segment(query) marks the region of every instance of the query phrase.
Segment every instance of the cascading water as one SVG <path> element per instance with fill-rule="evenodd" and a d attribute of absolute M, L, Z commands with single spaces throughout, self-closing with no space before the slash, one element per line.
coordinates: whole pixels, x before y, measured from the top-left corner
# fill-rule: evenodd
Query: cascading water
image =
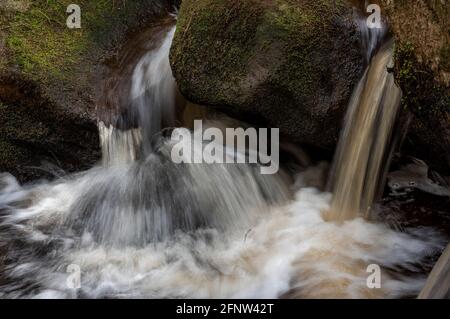
<path fill-rule="evenodd" d="M 172 27 L 168 32 L 161 45 L 158 49 L 148 53 L 140 60 L 135 69 L 132 78 L 131 94 L 130 98 L 138 118 L 143 137 L 143 148 L 144 154 L 148 154 L 152 151 L 151 142 L 153 136 L 161 131 L 163 123 L 167 126 L 173 126 L 175 121 L 174 117 L 175 109 L 176 84 L 171 71 L 168 52 L 169 52 L 175 32 L 175 27 Z M 151 112 L 148 111 L 150 106 Z"/>
<path fill-rule="evenodd" d="M 343 298 L 398 297 L 417 295 L 424 283 L 423 268 L 427 266 L 427 258 L 442 248 L 442 239 L 427 227 L 405 233 L 395 231 L 380 223 L 370 223 L 360 218 L 340 224 L 325 221 L 322 212 L 330 210 L 331 195 L 311 187 L 306 181 L 323 175 L 323 166 L 312 167 L 298 174 L 295 188 L 279 175 L 261 175 L 257 165 L 237 164 L 174 164 L 170 157 L 170 151 L 176 141 L 155 134 L 162 128 L 164 113 L 173 113 L 173 80 L 167 63 L 173 28 L 160 46 L 144 55 L 135 68 L 130 96 L 131 104 L 138 107 L 140 128 L 126 131 L 99 124 L 104 154 L 103 164 L 88 171 L 54 181 L 22 186 L 9 174 L 0 174 L 0 242 L 5 243 L 0 249 L 5 250 L 4 265 L 0 265 L 0 297 L 72 298 L 81 297 L 96 298 L 121 297 L 155 298 L 270 298 L 287 297 L 310 298 L 330 297 Z M 369 289 L 367 285 L 367 267 L 371 264 L 379 265 L 383 272 L 381 289 Z M 75 265 L 82 271 L 79 289 L 68 285 L 67 265 Z M 383 53 L 378 71 L 388 59 Z M 373 159 L 371 166 L 376 166 L 379 160 Z M 205 126 L 218 124 L 208 121 Z M 203 151 L 201 146 L 194 153 Z M 370 69 L 365 77 L 370 78 Z"/>
<path fill-rule="evenodd" d="M 112 125 L 108 127 L 101 121 L 99 124 L 99 134 L 102 153 L 102 163 L 104 166 L 131 163 L 137 160 L 139 146 L 142 142 L 142 134 L 140 129 L 133 129 L 122 131 L 115 128 Z"/>
<path fill-rule="evenodd" d="M 350 102 L 339 144 L 336 153 L 331 177 L 332 183 L 333 198 L 330 210 L 327 214 L 327 219 L 341 221 L 355 218 L 368 213 L 375 197 L 386 160 L 387 151 L 401 100 L 401 92 L 394 82 L 394 76 L 388 72 L 388 68 L 392 63 L 393 46 L 391 42 L 385 44 L 373 58 L 371 58 L 383 37 L 384 29 L 368 29 L 366 23 L 360 23 L 363 37 L 364 48 L 367 52 L 368 66 L 362 78 L 355 89 Z"/>
<path fill-rule="evenodd" d="M 135 67 L 130 80 L 131 84 L 129 95 L 129 117 L 138 121 L 139 128 L 125 130 L 119 130 L 112 126 L 106 127 L 104 123 L 100 121 L 99 125 L 103 165 L 126 163 L 130 163 L 134 161 L 140 156 L 144 157 L 151 153 L 153 136 L 160 132 L 164 125 L 171 127 L 176 123 L 174 118 L 176 103 L 176 84 L 172 74 L 168 54 L 176 28 L 172 26 L 168 28 L 160 46 L 144 54 Z"/>

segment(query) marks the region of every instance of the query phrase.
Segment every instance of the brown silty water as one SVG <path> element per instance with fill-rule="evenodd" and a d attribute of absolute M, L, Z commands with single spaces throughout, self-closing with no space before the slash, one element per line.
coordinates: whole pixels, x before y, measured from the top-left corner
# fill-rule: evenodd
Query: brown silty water
<path fill-rule="evenodd" d="M 392 63 L 393 51 L 393 43 L 388 43 L 375 55 L 352 96 L 334 162 L 331 178 L 333 196 L 331 208 L 325 215 L 328 220 L 344 221 L 368 214 L 377 192 L 385 164 L 393 128 L 396 120 L 401 99 L 401 90 L 395 85 L 393 75 L 388 72 L 388 67 Z"/>

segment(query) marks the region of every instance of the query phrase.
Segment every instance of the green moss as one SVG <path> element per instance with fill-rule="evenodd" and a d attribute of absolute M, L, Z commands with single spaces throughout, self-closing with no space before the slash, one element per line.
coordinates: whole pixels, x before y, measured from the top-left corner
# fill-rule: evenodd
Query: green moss
<path fill-rule="evenodd" d="M 414 68 L 415 63 L 414 54 L 414 49 L 411 43 L 408 42 L 402 45 L 397 45 L 395 53 L 395 59 L 397 64 L 396 69 L 396 77 L 398 82 L 400 86 L 403 90 L 403 94 L 402 103 L 404 108 L 411 107 L 415 108 L 420 111 L 421 107 L 417 100 L 417 97 L 415 93 L 415 88 L 417 85 L 417 79 L 415 75 Z"/>
<path fill-rule="evenodd" d="M 402 101 L 403 107 L 409 109 L 420 116 L 426 117 L 430 112 L 435 113 L 446 112 L 450 112 L 450 95 L 448 90 L 437 83 L 434 77 L 434 73 L 418 62 L 415 53 L 414 47 L 411 43 L 408 42 L 397 45 L 395 53 L 395 74 L 397 82 L 403 92 L 403 97 Z"/>
<path fill-rule="evenodd" d="M 13 52 L 16 62 L 26 74 L 36 76 L 40 75 L 60 77 L 65 69 L 69 68 L 71 63 L 76 63 L 86 46 L 87 39 L 80 30 L 70 30 L 65 26 L 66 15 L 65 11 L 70 1 L 34 1 L 26 12 L 16 12 L 10 24 L 9 33 L 7 40 L 7 45 Z"/>
<path fill-rule="evenodd" d="M 82 62 L 89 50 L 94 51 L 101 45 L 107 43 L 114 35 L 113 29 L 130 15 L 138 10 L 139 4 L 116 0 L 100 0 L 96 1 L 80 0 L 76 2 L 81 7 L 81 29 L 69 29 L 66 25 L 66 20 L 68 16 L 66 12 L 67 6 L 74 2 L 70 0 L 34 0 L 26 11 L 20 12 L 9 13 L 6 44 L 13 53 L 15 63 L 19 65 L 24 73 L 36 79 L 43 80 L 50 78 L 58 80 L 69 76 L 72 69 Z"/>
<path fill-rule="evenodd" d="M 441 64 L 442 68 L 448 72 L 450 72 L 450 44 L 447 43 L 447 44 L 443 46 L 440 53 L 441 59 Z"/>
<path fill-rule="evenodd" d="M 276 74 L 272 74 L 274 83 L 282 83 L 300 94 L 308 95 L 315 90 L 315 84 L 319 81 L 320 71 L 326 71 L 326 66 L 321 66 L 313 60 L 320 50 L 325 50 L 329 43 L 322 43 L 320 38 L 316 36 L 318 32 L 333 33 L 337 30 L 330 30 L 330 20 L 334 19 L 334 14 L 345 8 L 345 1 L 306 1 L 300 6 L 297 0 L 279 0 L 263 4 L 258 0 L 239 1 L 209 0 L 199 0 L 195 1 L 184 1 L 180 10 L 177 33 L 171 54 L 171 58 L 175 71 L 186 71 L 182 76 L 189 76 L 194 84 L 199 77 L 207 73 L 211 74 L 211 85 L 196 88 L 196 92 L 202 91 L 199 95 L 219 103 L 229 100 L 229 94 L 236 94 L 240 92 L 231 92 L 229 87 L 223 87 L 223 90 L 216 90 L 223 83 L 232 83 L 244 81 L 252 61 L 258 60 L 260 55 L 279 60 L 274 51 L 289 48 L 287 54 L 283 54 L 282 66 Z M 284 43 L 286 47 L 273 49 L 273 43 Z M 187 61 L 182 56 L 187 54 L 196 60 Z M 269 11 L 265 6 L 272 6 Z"/>
<path fill-rule="evenodd" d="M 295 29 L 299 30 L 298 27 L 309 27 L 320 21 L 320 16 L 315 12 L 308 9 L 310 8 L 302 8 L 301 10 L 297 3 L 290 1 L 281 0 L 277 0 L 278 10 L 274 11 L 270 11 L 267 17 L 269 21 L 285 30 L 291 31 Z M 322 4 L 320 2 L 319 6 Z"/>
<path fill-rule="evenodd" d="M 334 4 L 329 1 L 323 1 L 309 2 L 309 5 L 304 5 L 300 8 L 297 1 L 287 0 L 278 0 L 278 10 L 270 12 L 267 20 L 270 24 L 272 28 L 279 29 L 278 33 L 286 44 L 286 61 L 274 76 L 271 82 L 281 84 L 297 94 L 296 98 L 302 100 L 304 96 L 311 96 L 317 88 L 317 83 L 321 82 L 321 76 L 327 73 L 327 66 L 315 60 L 320 54 L 329 50 L 329 43 L 323 39 L 332 38 L 332 33 L 336 30 L 330 30 L 330 23 L 325 23 L 324 16 L 328 22 L 333 18 L 332 13 L 341 12 L 345 9 L 345 4 L 341 1 L 336 1 Z M 317 37 L 317 33 L 323 34 L 323 38 Z"/>
<path fill-rule="evenodd" d="M 196 1 L 187 1 L 183 2 L 181 10 L 192 14 L 179 14 L 177 35 L 175 42 L 182 45 L 173 45 L 177 49 L 171 53 L 180 68 L 184 68 L 185 60 L 181 58 L 185 49 L 196 53 L 192 55 L 196 60 L 188 64 L 199 66 L 189 72 L 192 79 L 205 72 L 213 74 L 217 85 L 231 81 L 238 81 L 245 72 L 249 61 L 254 43 L 254 37 L 263 12 L 257 4 L 257 0 L 241 1 L 211 0 L 200 0 Z M 210 90 L 211 86 L 204 86 L 202 96 L 208 96 L 215 95 L 218 100 L 226 100 L 226 95 L 221 92 L 214 92 Z M 186 42 L 184 36 L 188 33 L 202 36 L 190 37 Z M 207 6 L 208 10 L 198 10 Z M 215 56 L 214 60 L 210 60 L 209 56 Z M 223 41 L 217 39 L 227 39 Z M 195 23 L 191 22 L 195 19 Z"/>
<path fill-rule="evenodd" d="M 352 9 L 346 0 L 246 0 L 184 0 L 179 13 L 177 27 L 170 58 L 175 77 L 183 95 L 195 103 L 215 107 L 258 124 L 279 127 L 283 134 L 292 136 L 298 141 L 328 147 L 333 144 L 338 130 L 337 126 L 329 129 L 330 123 L 325 123 L 324 118 L 339 117 L 339 113 L 347 103 L 352 89 L 360 75 L 362 58 L 357 42 L 356 30 L 351 23 Z M 328 114 L 324 115 L 328 109 L 333 109 Z"/>

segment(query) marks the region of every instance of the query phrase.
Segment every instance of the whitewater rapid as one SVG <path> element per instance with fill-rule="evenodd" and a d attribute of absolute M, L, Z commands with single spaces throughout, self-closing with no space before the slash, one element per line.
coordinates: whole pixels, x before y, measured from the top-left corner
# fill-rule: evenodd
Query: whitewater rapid
<path fill-rule="evenodd" d="M 283 297 L 306 298 L 390 298 L 416 296 L 424 284 L 423 267 L 429 266 L 429 259 L 442 249 L 445 241 L 433 230 L 425 228 L 411 230 L 407 233 L 395 231 L 380 223 L 371 223 L 360 218 L 340 224 L 323 221 L 322 214 L 330 208 L 331 195 L 300 184 L 295 192 L 295 199 L 262 204 L 255 202 L 240 212 L 241 216 L 254 216 L 216 227 L 212 224 L 188 231 L 178 230 L 163 240 L 136 244 L 135 237 L 121 238 L 121 232 L 127 233 L 133 229 L 124 230 L 118 225 L 111 226 L 112 234 L 108 241 L 86 228 L 81 231 L 77 229 L 78 225 L 66 222 L 71 219 L 72 207 L 83 200 L 84 188 L 96 175 L 91 171 L 66 180 L 22 187 L 9 175 L 2 175 L 0 193 L 1 231 L 2 241 L 9 243 L 8 260 L 1 276 L 7 276 L 7 283 L 0 288 L 1 298 L 74 298 L 78 297 L 101 298 L 275 298 Z M 369 289 L 367 285 L 368 265 L 377 264 L 382 268 L 381 289 Z M 76 265 L 81 271 L 81 284 L 78 290 L 68 286 L 68 265 Z M 136 212 L 129 210 L 127 220 L 132 219 Z M 204 199 L 213 194 L 204 188 Z M 300 182 L 307 171 L 297 177 Z M 222 221 L 236 217 L 222 217 Z"/>

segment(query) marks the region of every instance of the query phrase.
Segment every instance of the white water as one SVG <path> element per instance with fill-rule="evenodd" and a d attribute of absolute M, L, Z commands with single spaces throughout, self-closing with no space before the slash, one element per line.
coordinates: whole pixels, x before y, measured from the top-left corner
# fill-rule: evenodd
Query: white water
<path fill-rule="evenodd" d="M 171 69 L 169 59 L 169 52 L 176 29 L 173 26 L 168 32 L 161 45 L 158 49 L 147 53 L 138 63 L 133 73 L 130 97 L 138 117 L 143 137 L 143 148 L 146 155 L 152 151 L 151 142 L 154 135 L 160 132 L 164 124 L 169 127 L 174 125 L 174 119 L 176 99 L 176 84 Z"/>
<path fill-rule="evenodd" d="M 169 157 L 172 140 L 160 137 L 150 150 L 139 157 L 132 151 L 135 145 L 148 143 L 160 127 L 151 126 L 156 119 L 159 124 L 166 105 L 170 111 L 172 99 L 161 93 L 154 104 L 139 104 L 148 115 L 142 122 L 148 124 L 143 135 L 101 127 L 105 155 L 116 160 L 107 160 L 106 165 L 50 183 L 45 182 L 21 187 L 10 175 L 0 175 L 0 240 L 7 243 L 6 266 L 2 272 L 5 282 L 0 288 L 0 297 L 69 298 L 81 297 L 210 298 L 271 298 L 284 297 L 307 298 L 366 298 L 415 296 L 425 283 L 421 268 L 442 246 L 442 239 L 430 229 L 418 229 L 405 233 L 392 230 L 380 223 L 372 223 L 359 218 L 339 224 L 326 222 L 321 215 L 330 208 L 331 194 L 320 192 L 304 182 L 316 174 L 322 177 L 321 166 L 313 167 L 297 176 L 296 188 L 279 176 L 260 175 L 258 165 L 175 165 Z M 148 53 L 136 69 L 144 76 L 134 84 L 169 94 L 166 84 L 171 81 L 162 80 L 151 86 L 157 74 L 151 71 L 169 54 L 170 32 L 157 54 Z M 378 264 L 382 269 L 381 289 L 369 289 L 366 284 L 369 264 Z M 67 267 L 72 263 L 81 268 L 81 289 L 71 289 L 67 284 Z M 163 68 L 161 79 L 169 79 L 171 69 Z"/>
<path fill-rule="evenodd" d="M 99 132 L 102 154 L 102 163 L 104 166 L 126 164 L 134 162 L 138 159 L 139 148 L 142 143 L 142 134 L 140 128 L 123 131 L 114 128 L 111 124 L 108 128 L 103 122 L 99 122 Z"/>
<path fill-rule="evenodd" d="M 9 206 L 2 227 L 7 234 L 17 236 L 29 245 L 12 251 L 19 262 L 11 264 L 10 284 L 2 289 L 3 297 L 22 297 L 69 298 L 78 296 L 94 298 L 107 297 L 162 297 L 213 298 L 276 298 L 286 294 L 291 297 L 304 298 L 357 298 L 413 296 L 418 293 L 425 280 L 418 267 L 429 256 L 441 249 L 442 241 L 430 229 L 421 229 L 409 234 L 394 231 L 381 224 L 375 224 L 359 219 L 339 224 L 324 222 L 322 212 L 328 210 L 331 195 L 306 187 L 299 189 L 293 202 L 278 206 L 254 205 L 256 220 L 243 222 L 242 217 L 250 215 L 251 209 L 239 212 L 241 216 L 218 216 L 221 227 L 205 227 L 192 232 L 181 231 L 166 240 L 141 245 L 131 244 L 134 240 L 122 236 L 140 229 L 131 210 L 123 225 L 112 226 L 111 238 L 100 238 L 86 227 L 81 233 L 65 225 L 70 216 L 70 207 L 85 198 L 79 197 L 87 183 L 92 182 L 94 171 L 71 181 L 25 189 L 19 188 L 9 176 L 8 192 L 3 188 L 2 207 Z M 366 287 L 367 266 L 375 263 L 382 267 L 382 289 L 371 290 Z M 66 284 L 67 277 L 66 268 L 69 264 L 80 265 L 82 272 L 81 290 L 69 289 Z M 223 184 L 224 191 L 233 191 L 238 184 Z M 24 289 L 22 282 L 38 288 L 30 292 Z M 223 193 L 218 195 L 221 199 L 237 200 Z M 29 200 L 33 201 L 25 208 L 18 208 Z M 204 197 L 212 194 L 209 190 L 203 190 Z M 247 190 L 248 196 L 254 196 L 253 191 Z M 128 245 L 111 245 L 101 241 L 107 242 Z M 401 274 L 411 270 L 411 275 Z"/>

